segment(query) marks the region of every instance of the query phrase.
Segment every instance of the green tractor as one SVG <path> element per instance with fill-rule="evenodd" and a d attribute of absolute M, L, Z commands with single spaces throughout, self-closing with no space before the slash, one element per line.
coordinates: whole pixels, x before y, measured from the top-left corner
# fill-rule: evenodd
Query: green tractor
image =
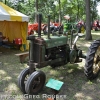
<path fill-rule="evenodd" d="M 76 34 L 76 32 L 84 34 L 85 30 L 85 26 L 81 23 L 74 23 L 68 22 L 64 22 L 63 27 L 64 32 L 66 32 L 70 35 L 71 35 L 71 31 L 73 28 Z"/>
<path fill-rule="evenodd" d="M 53 35 L 51 37 L 50 32 L 50 16 L 48 16 L 48 34 L 47 36 L 43 35 L 41 35 L 41 14 L 39 14 L 38 17 L 38 36 L 33 35 L 29 35 L 27 38 L 27 40 L 30 40 L 29 58 L 29 62 L 28 64 L 29 68 L 27 68 L 21 71 L 18 78 L 18 83 L 19 87 L 23 93 L 26 93 L 31 95 L 35 95 L 39 93 L 43 88 L 45 84 L 46 78 L 46 76 L 44 72 L 40 70 L 36 70 L 36 68 L 41 68 L 45 67 L 49 65 L 54 68 L 55 67 L 61 66 L 66 64 L 69 63 L 75 63 L 80 62 L 83 60 L 80 58 L 85 58 L 87 57 L 82 54 L 82 50 L 77 47 L 76 44 L 77 40 L 80 35 L 78 34 L 77 34 L 75 39 L 73 43 L 71 41 L 71 44 L 73 45 L 69 46 L 68 41 L 68 36 L 67 34 L 61 35 L 63 34 Z M 72 32 L 73 34 L 73 29 Z"/>
<path fill-rule="evenodd" d="M 84 70 L 85 68 L 84 72 L 88 79 L 92 80 L 93 79 L 97 77 L 100 71 L 100 39 L 93 41 L 90 47 L 89 48 L 88 52 L 87 53 L 85 65 L 85 67 Z"/>

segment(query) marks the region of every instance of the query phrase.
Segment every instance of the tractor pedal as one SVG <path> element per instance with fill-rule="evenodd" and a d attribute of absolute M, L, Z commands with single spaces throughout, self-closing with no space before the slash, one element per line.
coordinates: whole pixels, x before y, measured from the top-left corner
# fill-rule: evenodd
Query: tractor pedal
<path fill-rule="evenodd" d="M 74 62 L 77 63 L 82 62 L 82 59 L 78 59 Z"/>
<path fill-rule="evenodd" d="M 79 46 L 76 48 L 80 49 L 80 46 Z"/>
<path fill-rule="evenodd" d="M 82 54 L 81 58 L 82 58 L 86 59 L 86 55 L 84 54 Z"/>
<path fill-rule="evenodd" d="M 82 62 L 82 59 L 79 59 L 78 62 Z"/>

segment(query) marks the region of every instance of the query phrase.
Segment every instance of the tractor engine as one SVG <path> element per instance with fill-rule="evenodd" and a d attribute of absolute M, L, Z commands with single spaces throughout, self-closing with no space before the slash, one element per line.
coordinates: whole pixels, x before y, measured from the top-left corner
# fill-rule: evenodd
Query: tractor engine
<path fill-rule="evenodd" d="M 29 36 L 29 38 L 32 38 L 30 45 L 30 58 L 33 59 L 33 62 L 37 68 L 46 67 L 44 66 L 51 65 L 53 67 L 55 67 L 59 65 L 62 65 L 67 63 L 69 59 L 68 56 L 69 58 L 70 49 L 69 45 L 67 43 L 67 37 L 65 36 L 51 36 L 49 40 L 46 36 L 44 37 L 37 37 Z"/>

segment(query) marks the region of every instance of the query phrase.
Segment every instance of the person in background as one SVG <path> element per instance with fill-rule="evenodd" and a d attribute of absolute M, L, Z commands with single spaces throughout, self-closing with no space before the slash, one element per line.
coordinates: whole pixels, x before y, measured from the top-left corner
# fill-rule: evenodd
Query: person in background
<path fill-rule="evenodd" d="M 53 31 L 55 27 L 53 21 L 51 19 L 50 24 L 50 31 L 52 32 Z"/>
<path fill-rule="evenodd" d="M 8 38 L 7 38 L 4 36 L 3 35 L 1 31 L 0 34 L 0 46 L 4 45 L 3 44 L 3 43 L 8 42 Z"/>
<path fill-rule="evenodd" d="M 1 31 L 0 33 L 0 45 L 1 47 L 3 40 L 3 36 Z"/>
<path fill-rule="evenodd" d="M 1 31 L 0 34 L 0 46 L 2 46 L 3 36 Z M 2 53 L 1 51 L 0 53 Z M 1 65 L 1 61 L 0 63 Z"/>
<path fill-rule="evenodd" d="M 71 23 L 71 19 L 69 15 L 65 15 L 64 18 L 63 27 L 63 31 L 65 35 L 70 34 L 71 34 L 72 24 Z"/>

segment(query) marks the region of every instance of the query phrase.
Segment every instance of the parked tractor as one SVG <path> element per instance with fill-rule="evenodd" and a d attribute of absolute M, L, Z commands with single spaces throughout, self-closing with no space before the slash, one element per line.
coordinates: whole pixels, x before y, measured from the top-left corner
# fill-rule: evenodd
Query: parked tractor
<path fill-rule="evenodd" d="M 58 34 L 63 34 L 63 25 L 61 25 L 58 23 L 53 23 L 51 24 L 50 25 L 50 33 L 53 35 L 58 32 L 60 33 Z M 46 36 L 48 32 L 48 24 L 45 24 L 44 27 L 42 27 L 43 32 Z"/>
<path fill-rule="evenodd" d="M 84 33 L 85 31 L 85 26 L 83 21 L 79 21 L 76 26 L 77 26 L 78 30 L 78 33 Z"/>
<path fill-rule="evenodd" d="M 94 41 L 94 43 L 93 41 L 90 47 L 89 48 L 86 58 L 85 67 L 85 71 L 84 72 L 88 79 L 92 80 L 93 79 L 97 77 L 100 71 L 100 39 L 97 40 Z"/>
<path fill-rule="evenodd" d="M 28 35 L 30 35 L 34 34 L 34 32 L 38 33 L 38 23 L 33 23 L 35 24 L 29 24 L 28 27 Z M 48 25 L 46 24 L 41 24 L 41 30 L 44 31 L 46 26 Z"/>
<path fill-rule="evenodd" d="M 76 23 L 66 22 L 68 23 L 65 22 L 63 26 L 63 29 L 65 33 L 67 30 L 68 34 L 71 34 L 71 31 L 74 27 L 75 31 L 74 29 L 75 33 L 76 33 L 76 32 L 84 34 L 85 30 L 85 25 L 81 22 Z"/>
<path fill-rule="evenodd" d="M 83 55 L 82 50 L 77 47 L 76 43 L 80 35 L 78 33 L 76 36 L 74 42 L 71 42 L 71 47 L 68 43 L 68 34 L 64 35 L 62 34 L 52 35 L 51 37 L 50 32 L 50 16 L 48 16 L 48 35 L 41 35 L 41 19 L 42 15 L 40 13 L 38 16 L 38 36 L 33 35 L 29 35 L 27 38 L 27 40 L 30 40 L 29 49 L 29 63 L 28 61 L 29 68 L 22 70 L 18 78 L 18 83 L 19 87 L 23 93 L 26 93 L 31 95 L 35 95 L 39 93 L 43 88 L 45 84 L 46 78 L 46 76 L 44 72 L 40 70 L 36 70 L 36 68 L 40 69 L 41 68 L 48 66 L 48 65 L 52 67 L 53 68 L 60 66 L 62 66 L 69 63 L 75 64 L 74 63 L 82 62 L 82 59 L 80 58 L 85 58 L 87 57 Z M 71 39 L 72 41 L 73 33 L 73 29 L 71 32 Z"/>
<path fill-rule="evenodd" d="M 100 30 L 100 22 L 97 20 L 96 20 L 93 22 L 92 29 L 96 31 Z"/>

